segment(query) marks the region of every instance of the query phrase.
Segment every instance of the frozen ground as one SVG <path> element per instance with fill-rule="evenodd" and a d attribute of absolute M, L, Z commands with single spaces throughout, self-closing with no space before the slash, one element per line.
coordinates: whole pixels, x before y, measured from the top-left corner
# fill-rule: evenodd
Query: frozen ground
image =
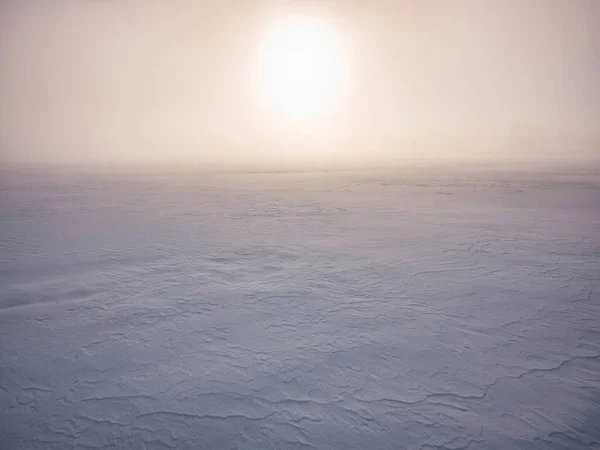
<path fill-rule="evenodd" d="M 415 170 L 349 172 L 77 175 L 62 173 L 3 172 L 0 181 L 0 448 L 5 449 L 243 449 L 563 449 L 600 448 L 600 171 L 578 168 L 555 171 Z"/>

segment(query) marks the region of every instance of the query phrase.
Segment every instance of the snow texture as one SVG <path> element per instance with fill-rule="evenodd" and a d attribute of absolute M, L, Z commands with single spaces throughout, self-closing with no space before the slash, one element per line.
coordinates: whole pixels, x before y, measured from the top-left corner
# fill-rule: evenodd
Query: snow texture
<path fill-rule="evenodd" d="M 0 449 L 577 449 L 600 448 L 600 175 L 593 169 L 518 171 L 479 169 L 434 171 L 415 168 L 400 170 L 246 173 L 111 174 L 4 172 L 0 182 Z"/>

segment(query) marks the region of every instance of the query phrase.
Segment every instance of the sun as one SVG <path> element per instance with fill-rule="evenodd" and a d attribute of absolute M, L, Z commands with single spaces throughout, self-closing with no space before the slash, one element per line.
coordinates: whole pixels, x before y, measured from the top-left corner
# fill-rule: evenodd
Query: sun
<path fill-rule="evenodd" d="M 259 73 L 260 95 L 266 99 L 281 112 L 294 117 L 304 118 L 314 116 L 333 104 L 340 92 L 344 74 L 344 60 L 341 45 L 335 34 L 325 21 L 309 17 L 289 17 L 276 23 L 267 35 L 259 56 Z"/>

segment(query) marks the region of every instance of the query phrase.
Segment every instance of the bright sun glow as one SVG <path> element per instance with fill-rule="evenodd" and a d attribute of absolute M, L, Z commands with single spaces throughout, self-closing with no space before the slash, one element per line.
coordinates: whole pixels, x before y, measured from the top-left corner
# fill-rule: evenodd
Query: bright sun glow
<path fill-rule="evenodd" d="M 339 94 L 343 76 L 343 55 L 338 41 L 330 28 L 322 21 L 305 17 L 297 17 L 278 22 L 268 35 L 260 56 L 259 77 L 261 88 L 261 95 L 266 96 L 279 110 L 295 117 L 310 117 L 321 112 L 333 103 L 335 97 Z"/>

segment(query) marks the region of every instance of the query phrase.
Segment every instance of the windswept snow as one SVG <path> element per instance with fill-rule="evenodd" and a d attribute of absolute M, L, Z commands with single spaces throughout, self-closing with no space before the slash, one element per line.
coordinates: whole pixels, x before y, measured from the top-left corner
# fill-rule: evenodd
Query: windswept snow
<path fill-rule="evenodd" d="M 595 170 L 556 171 L 427 170 L 407 169 L 392 171 L 278 173 L 126 174 L 106 175 L 4 172 L 0 182 L 0 448 L 5 449 L 477 449 L 600 449 L 600 174 Z"/>

